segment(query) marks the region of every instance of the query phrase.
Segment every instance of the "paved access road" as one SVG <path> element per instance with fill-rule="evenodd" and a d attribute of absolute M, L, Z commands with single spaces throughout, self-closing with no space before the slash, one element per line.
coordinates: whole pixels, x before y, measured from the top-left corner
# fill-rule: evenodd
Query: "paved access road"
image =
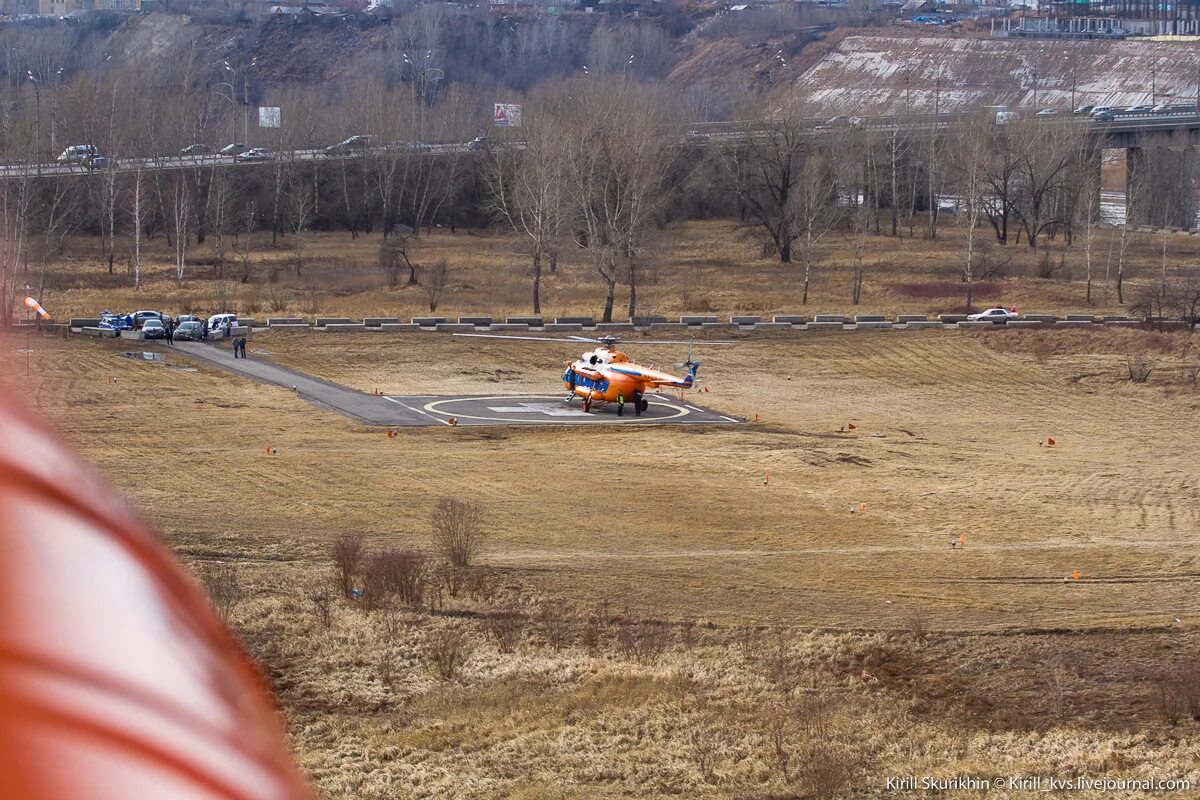
<path fill-rule="evenodd" d="M 604 424 L 732 424 L 740 420 L 663 395 L 649 395 L 649 410 L 638 418 L 628 405 L 623 416 L 618 418 L 615 406 L 603 405 L 586 414 L 577 399 L 569 404 L 565 402 L 565 392 L 554 395 L 417 396 L 375 396 L 277 365 L 260 357 L 234 360 L 232 350 L 199 342 L 177 341 L 173 347 L 177 353 L 261 382 L 293 390 L 315 405 L 371 425 L 407 427 L 457 424 L 463 426 L 548 424 L 555 425 Z"/>

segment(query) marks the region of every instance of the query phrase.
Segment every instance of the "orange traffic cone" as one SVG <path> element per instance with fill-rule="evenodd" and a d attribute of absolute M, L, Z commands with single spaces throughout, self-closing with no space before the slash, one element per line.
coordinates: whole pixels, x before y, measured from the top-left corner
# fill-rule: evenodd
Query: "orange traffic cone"
<path fill-rule="evenodd" d="M 1074 570 L 1071 576 L 1073 580 L 1077 581 L 1081 579 L 1081 574 L 1079 570 Z"/>
<path fill-rule="evenodd" d="M 1052 447 L 1055 446 L 1055 440 L 1052 438 L 1048 437 L 1047 439 L 1046 446 Z"/>

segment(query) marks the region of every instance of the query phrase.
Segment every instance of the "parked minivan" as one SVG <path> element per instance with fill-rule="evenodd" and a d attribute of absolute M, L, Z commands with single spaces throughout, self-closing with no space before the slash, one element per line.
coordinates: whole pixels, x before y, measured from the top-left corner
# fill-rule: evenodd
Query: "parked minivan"
<path fill-rule="evenodd" d="M 73 164 L 90 164 L 94 159 L 103 158 L 98 148 L 94 145 L 73 145 L 67 147 L 57 158 L 58 163 Z"/>

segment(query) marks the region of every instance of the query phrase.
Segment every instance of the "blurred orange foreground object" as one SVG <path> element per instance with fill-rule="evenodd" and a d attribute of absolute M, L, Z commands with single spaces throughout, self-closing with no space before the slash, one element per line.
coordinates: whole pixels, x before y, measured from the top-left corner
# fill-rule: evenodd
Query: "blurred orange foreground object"
<path fill-rule="evenodd" d="M 307 799 L 312 796 L 289 756 L 269 695 L 245 655 L 220 625 L 190 577 L 98 476 L 0 393 L 0 772 L 3 796 L 28 800 L 122 800 Z"/>

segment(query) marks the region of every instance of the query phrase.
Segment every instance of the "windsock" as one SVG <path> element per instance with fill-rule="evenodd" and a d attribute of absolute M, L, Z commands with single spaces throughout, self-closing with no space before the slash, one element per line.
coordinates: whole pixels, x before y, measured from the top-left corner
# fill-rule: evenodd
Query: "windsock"
<path fill-rule="evenodd" d="M 26 297 L 24 301 L 25 306 L 31 309 L 44 319 L 49 320 L 51 316 L 40 304 L 34 297 Z"/>

